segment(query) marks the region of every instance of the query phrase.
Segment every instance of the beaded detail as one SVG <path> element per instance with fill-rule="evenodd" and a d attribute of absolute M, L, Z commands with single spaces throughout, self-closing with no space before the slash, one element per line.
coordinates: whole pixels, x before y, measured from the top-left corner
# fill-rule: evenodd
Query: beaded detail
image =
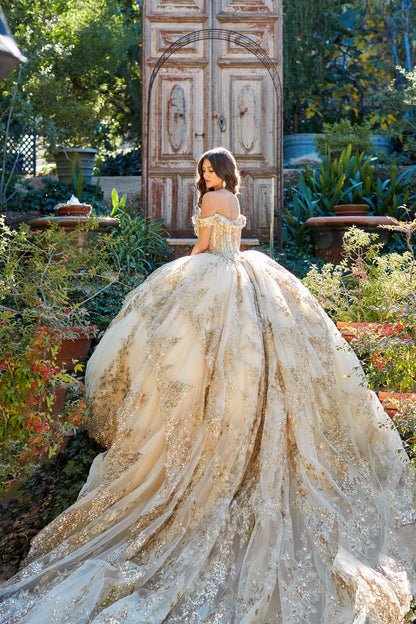
<path fill-rule="evenodd" d="M 416 550 L 415 473 L 397 432 L 374 394 L 368 390 L 358 360 L 312 295 L 294 276 L 263 253 L 251 250 L 238 253 L 238 232 L 246 224 L 243 215 L 232 221 L 218 214 L 205 218 L 194 216 L 195 230 L 211 226 L 210 252 L 182 257 L 159 268 L 130 294 L 87 364 L 86 387 L 92 402 L 92 414 L 85 424 L 109 449 L 95 459 L 78 500 L 37 535 L 21 571 L 0 590 L 0 624 L 352 624 L 403 624 L 412 596 L 409 580 L 416 586 L 414 559 Z"/>
<path fill-rule="evenodd" d="M 223 215 L 217 214 L 202 218 L 199 212 L 191 218 L 192 220 L 197 237 L 201 228 L 206 227 L 213 227 L 207 252 L 230 258 L 233 258 L 239 254 L 238 232 L 246 226 L 246 216 L 240 215 L 232 221 Z"/>

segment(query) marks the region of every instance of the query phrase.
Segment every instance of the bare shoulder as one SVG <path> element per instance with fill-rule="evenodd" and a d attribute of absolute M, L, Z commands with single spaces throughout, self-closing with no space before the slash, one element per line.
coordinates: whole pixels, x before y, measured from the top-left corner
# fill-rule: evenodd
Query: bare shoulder
<path fill-rule="evenodd" d="M 202 198 L 201 208 L 200 213 L 202 218 L 214 215 L 215 213 L 215 204 L 216 206 L 215 198 L 215 191 L 211 191 L 204 194 Z"/>
<path fill-rule="evenodd" d="M 224 189 L 217 192 L 218 196 L 218 200 L 217 204 L 216 211 L 224 216 L 229 219 L 235 219 L 239 216 L 240 212 L 240 207 L 238 199 L 236 195 L 232 193 L 228 190 Z"/>

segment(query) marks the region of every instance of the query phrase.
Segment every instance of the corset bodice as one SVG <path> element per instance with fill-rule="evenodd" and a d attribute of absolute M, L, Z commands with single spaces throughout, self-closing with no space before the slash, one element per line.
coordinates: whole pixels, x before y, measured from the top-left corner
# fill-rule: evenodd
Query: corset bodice
<path fill-rule="evenodd" d="M 195 232 L 198 237 L 200 227 L 213 227 L 208 248 L 208 252 L 226 257 L 231 258 L 239 253 L 238 232 L 246 226 L 246 216 L 240 215 L 232 221 L 223 215 L 217 214 L 202 218 L 199 213 L 192 217 Z"/>

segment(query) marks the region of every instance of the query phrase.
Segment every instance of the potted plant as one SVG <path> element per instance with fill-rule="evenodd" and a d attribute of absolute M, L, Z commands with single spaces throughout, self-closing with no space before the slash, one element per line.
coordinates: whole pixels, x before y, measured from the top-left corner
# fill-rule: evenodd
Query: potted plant
<path fill-rule="evenodd" d="M 308 203 L 314 202 L 314 214 L 321 216 L 334 215 L 334 206 L 354 203 L 359 204 L 368 204 L 372 215 L 387 215 L 397 218 L 403 215 L 402 205 L 413 199 L 415 195 L 411 195 L 411 184 L 416 168 L 407 169 L 398 175 L 397 168 L 393 163 L 390 169 L 390 176 L 383 182 L 375 176 L 375 157 L 366 156 L 364 152 L 353 154 L 351 144 L 337 158 L 333 158 L 331 150 L 327 147 L 321 164 L 311 171 L 307 166 L 298 179 L 298 187 L 295 191 L 298 201 L 302 201 L 306 194 Z"/>
<path fill-rule="evenodd" d="M 4 278 L 0 285 L 0 338 L 2 346 L 0 358 L 0 436 L 4 445 L 14 454 L 19 456 L 23 467 L 34 458 L 38 462 L 42 456 L 54 454 L 62 445 L 74 428 L 76 407 L 65 399 L 68 390 L 78 397 L 82 394 L 82 383 L 78 376 L 96 330 L 90 321 L 87 306 L 89 301 L 100 294 L 118 279 L 104 242 L 79 249 L 75 244 L 77 233 L 67 235 L 56 226 L 44 231 L 31 231 L 25 224 L 13 232 L 0 219 L 0 269 Z M 16 476 L 23 474 L 19 466 Z"/>
<path fill-rule="evenodd" d="M 97 142 L 97 135 L 102 119 L 102 112 L 96 105 L 94 97 L 84 92 L 82 97 L 75 97 L 72 88 L 67 79 L 57 76 L 53 76 L 39 84 L 33 99 L 34 112 L 38 113 L 35 117 L 35 127 L 37 132 L 42 138 L 47 151 L 56 161 L 58 177 L 61 182 L 68 184 L 72 183 L 72 169 L 74 158 L 78 162 L 86 184 L 90 184 L 93 171 L 94 159 L 97 153 L 95 146 Z"/>
<path fill-rule="evenodd" d="M 315 169 L 311 171 L 306 166 L 304 173 L 299 176 L 298 187 L 295 191 L 293 200 L 295 213 L 302 212 L 309 217 L 304 221 L 313 233 L 316 256 L 328 261 L 340 261 L 343 235 L 350 226 L 355 224 L 369 232 L 375 232 L 380 224 L 389 224 L 386 215 L 399 218 L 403 215 L 402 204 L 412 199 L 409 188 L 415 169 L 409 169 L 398 175 L 396 165 L 391 165 L 390 176 L 383 182 L 374 175 L 374 158 L 361 153 L 352 154 L 352 147 L 348 146 L 337 159 L 332 159 L 330 150 L 327 149 L 322 163 Z M 335 211 L 341 210 L 347 204 L 348 215 L 337 216 Z M 369 216 L 362 213 L 367 211 L 369 205 Z M 358 208 L 350 204 L 361 204 Z M 384 235 L 387 240 L 388 234 L 387 230 Z"/>
<path fill-rule="evenodd" d="M 352 146 L 352 151 L 374 156 L 379 155 L 381 151 L 385 154 L 391 153 L 392 149 L 392 141 L 386 136 L 373 133 L 371 122 L 367 121 L 361 124 L 353 124 L 349 119 L 345 118 L 337 122 L 333 123 L 324 123 L 322 129 L 322 133 L 317 136 L 316 143 L 317 151 L 321 158 L 325 155 L 325 148 L 329 148 L 333 157 L 338 158 L 342 152 L 350 143 Z"/>

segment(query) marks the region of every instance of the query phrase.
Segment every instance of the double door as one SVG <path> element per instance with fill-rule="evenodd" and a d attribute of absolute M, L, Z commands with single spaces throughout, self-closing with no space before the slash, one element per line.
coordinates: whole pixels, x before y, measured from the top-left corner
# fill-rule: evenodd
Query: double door
<path fill-rule="evenodd" d="M 223 146 L 231 150 L 236 158 L 242 176 L 240 196 L 241 208 L 248 220 L 247 233 L 268 232 L 273 194 L 273 176 L 276 171 L 276 147 L 277 109 L 273 83 L 267 70 L 254 54 L 238 43 L 238 33 L 249 37 L 280 67 L 281 30 L 280 3 L 276 0 L 241 1 L 231 0 L 148 0 L 145 4 L 144 20 L 145 36 L 144 91 L 146 95 L 150 76 L 156 62 L 179 37 L 188 36 L 191 42 L 175 51 L 159 69 L 154 82 L 149 109 L 145 116 L 144 139 L 148 141 L 149 158 L 143 173 L 148 176 L 147 214 L 163 219 L 170 235 L 185 236 L 191 234 L 191 217 L 196 207 L 195 175 L 196 163 L 203 152 L 216 146 Z M 195 32 L 212 28 L 208 39 L 195 37 Z M 232 31 L 233 37 L 224 36 L 224 31 Z"/>

